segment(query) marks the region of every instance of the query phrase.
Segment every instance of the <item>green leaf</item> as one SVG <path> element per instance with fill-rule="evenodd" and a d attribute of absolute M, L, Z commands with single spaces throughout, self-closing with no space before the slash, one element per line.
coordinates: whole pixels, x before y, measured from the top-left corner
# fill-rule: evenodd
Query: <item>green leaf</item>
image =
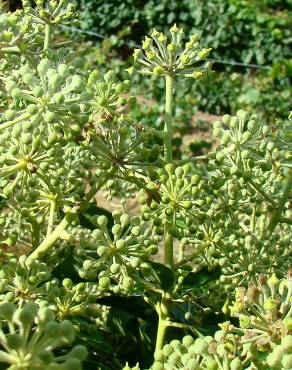
<path fill-rule="evenodd" d="M 258 90 L 253 88 L 253 89 L 248 90 L 242 97 L 244 101 L 248 104 L 253 104 L 257 102 L 259 100 L 260 96 L 260 91 Z"/>
<path fill-rule="evenodd" d="M 220 277 L 221 271 L 219 267 L 211 271 L 210 271 L 205 267 L 198 271 L 194 273 L 195 272 L 189 272 L 189 273 L 185 278 L 182 285 L 182 290 L 185 291 L 194 290 L 192 289 L 198 288 L 212 281 L 216 280 Z"/>
<path fill-rule="evenodd" d="M 84 280 L 79 276 L 77 267 L 78 263 L 77 258 L 74 256 L 73 251 L 73 247 L 68 246 L 70 247 L 64 252 L 62 256 L 59 257 L 62 262 L 55 267 L 52 272 L 52 276 L 59 279 L 61 281 L 65 278 L 70 278 L 74 283 L 78 283 Z"/>
<path fill-rule="evenodd" d="M 155 324 L 157 320 L 156 314 L 155 310 L 150 307 L 143 299 L 142 296 L 138 296 L 124 297 L 116 296 L 112 296 L 104 297 L 98 300 L 98 303 L 106 305 L 120 310 L 121 311 L 125 311 L 126 313 L 144 320 L 150 323 Z"/>
<path fill-rule="evenodd" d="M 162 290 L 166 291 L 172 287 L 174 283 L 175 280 L 173 272 L 166 266 L 160 263 L 149 261 L 157 276 L 159 285 Z"/>

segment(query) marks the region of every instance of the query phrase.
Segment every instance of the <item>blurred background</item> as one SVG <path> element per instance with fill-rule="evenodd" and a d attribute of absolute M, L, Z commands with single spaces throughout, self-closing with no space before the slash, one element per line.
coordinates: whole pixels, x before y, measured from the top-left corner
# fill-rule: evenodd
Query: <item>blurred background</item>
<path fill-rule="evenodd" d="M 234 112 L 241 107 L 259 114 L 266 122 L 271 124 L 277 120 L 287 118 L 291 109 L 292 47 L 292 0 L 77 0 L 81 22 L 64 30 L 73 38 L 78 51 L 80 68 L 89 69 L 97 68 L 103 71 L 113 68 L 121 79 L 129 78 L 124 70 L 131 65 L 133 48 L 139 47 L 144 36 L 150 34 L 154 28 L 160 31 L 166 31 L 175 23 L 184 29 L 186 35 L 200 33 L 202 46 L 212 48 L 210 59 L 214 60 L 213 71 L 206 79 L 196 82 L 183 80 L 176 92 L 176 101 L 175 122 L 178 132 L 186 134 L 190 133 L 190 125 L 195 130 L 200 129 L 199 142 L 191 143 L 193 152 L 208 146 L 208 128 L 215 115 L 221 115 Z M 155 81 L 148 77 L 135 77 L 133 82 L 134 94 L 150 104 L 143 104 L 135 114 L 146 123 L 158 126 L 162 124 L 161 110 L 163 109 L 163 81 Z M 9 4 L 11 11 L 21 6 L 21 1 L 11 0 Z M 178 135 L 177 146 L 181 146 L 181 139 Z"/>

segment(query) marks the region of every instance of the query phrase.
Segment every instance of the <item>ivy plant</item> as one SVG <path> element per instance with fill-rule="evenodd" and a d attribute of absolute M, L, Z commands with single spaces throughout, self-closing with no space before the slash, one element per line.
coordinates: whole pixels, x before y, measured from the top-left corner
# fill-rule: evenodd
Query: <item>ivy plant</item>
<path fill-rule="evenodd" d="M 1 201 L 0 230 L 0 367 L 9 370 L 54 369 L 175 369 L 290 369 L 292 356 L 291 257 L 292 218 L 291 211 L 292 167 L 291 118 L 267 126 L 256 114 L 240 109 L 233 116 L 226 114 L 212 124 L 215 144 L 206 155 L 174 158 L 173 116 L 176 93 L 188 78 L 198 83 L 210 73 L 211 65 L 207 58 L 212 50 L 201 42 L 198 34 L 188 36 L 175 23 L 166 34 L 155 29 L 134 52 L 133 65 L 127 69 L 129 79 L 119 81 L 112 70 L 105 72 L 80 70 L 77 56 L 70 42 L 59 37 L 60 26 L 76 22 L 76 6 L 68 0 L 38 0 L 31 2 L 23 0 L 23 9 L 14 12 L 0 11 L 0 73 L 1 95 L 0 130 L 0 189 Z M 163 128 L 135 120 L 139 102 L 131 93 L 131 80 L 138 72 L 146 79 L 153 76 L 164 85 Z M 118 198 L 118 203 L 112 212 L 99 206 L 100 194 Z M 128 210 L 128 197 L 139 198 L 140 207 L 134 215 Z"/>

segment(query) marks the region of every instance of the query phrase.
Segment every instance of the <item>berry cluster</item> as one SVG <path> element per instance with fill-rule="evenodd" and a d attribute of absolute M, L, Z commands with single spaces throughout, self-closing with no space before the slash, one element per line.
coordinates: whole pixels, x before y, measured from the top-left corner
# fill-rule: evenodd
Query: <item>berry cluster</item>
<path fill-rule="evenodd" d="M 75 337 L 73 325 L 68 321 L 56 322 L 52 311 L 46 308 L 39 308 L 33 303 L 27 303 L 21 308 L 17 308 L 13 303 L 5 302 L 0 304 L 0 317 L 3 321 L 0 331 L 0 344 L 3 349 L 0 356 L 0 362 L 10 365 L 11 369 L 19 370 L 23 369 L 62 370 L 81 370 L 81 362 L 87 357 L 87 349 L 83 346 L 75 346 L 69 352 L 65 353 L 61 356 L 55 356 L 53 351 L 72 343 Z"/>

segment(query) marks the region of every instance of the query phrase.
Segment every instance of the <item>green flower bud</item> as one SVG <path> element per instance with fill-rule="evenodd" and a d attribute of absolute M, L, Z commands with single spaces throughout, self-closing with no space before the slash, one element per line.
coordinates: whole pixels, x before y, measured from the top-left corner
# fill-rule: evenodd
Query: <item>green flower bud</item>
<path fill-rule="evenodd" d="M 40 352 L 38 356 L 40 360 L 46 364 L 50 364 L 53 361 L 54 357 L 53 353 L 49 350 L 45 349 L 41 351 Z"/>
<path fill-rule="evenodd" d="M 113 235 L 118 236 L 120 236 L 123 230 L 122 226 L 120 224 L 116 224 L 112 227 L 112 231 Z"/>
<path fill-rule="evenodd" d="M 106 255 L 108 252 L 108 248 L 104 246 L 101 246 L 97 248 L 97 254 L 101 257 L 106 256 Z"/>
<path fill-rule="evenodd" d="M 285 351 L 289 350 L 289 353 L 292 353 L 292 335 L 287 335 L 282 339 L 281 344 L 281 348 Z"/>
<path fill-rule="evenodd" d="M 68 320 L 64 320 L 59 324 L 60 332 L 60 336 L 64 342 L 65 343 L 71 344 L 74 341 L 75 337 L 73 324 L 69 321 Z M 56 333 L 55 335 L 57 336 Z"/>
<path fill-rule="evenodd" d="M 7 302 L 2 302 L 4 303 L 0 303 L 0 317 L 10 322 L 12 321 L 12 317 L 16 309 L 15 305 L 13 303 Z"/>
<path fill-rule="evenodd" d="M 37 71 L 42 75 L 45 75 L 48 70 L 51 66 L 51 62 L 47 59 L 42 59 L 38 65 L 37 67 Z"/>
<path fill-rule="evenodd" d="M 177 51 L 176 50 L 176 45 L 173 43 L 171 43 L 167 45 L 167 50 L 171 52 Z"/>
<path fill-rule="evenodd" d="M 72 288 L 74 284 L 73 283 L 71 279 L 67 278 L 65 278 L 62 282 L 62 284 L 65 288 L 70 289 Z"/>
<path fill-rule="evenodd" d="M 163 347 L 162 351 L 165 357 L 169 357 L 174 351 L 173 347 L 169 344 L 167 344 Z"/>
<path fill-rule="evenodd" d="M 80 361 L 84 361 L 88 355 L 88 352 L 85 346 L 79 345 L 78 345 L 74 347 L 73 348 L 70 353 L 72 356 L 80 360 Z"/>
<path fill-rule="evenodd" d="M 266 360 L 269 367 L 270 366 L 271 368 L 278 367 L 279 367 L 281 362 L 282 357 L 282 353 L 274 350 L 273 353 L 271 353 L 268 355 Z"/>
<path fill-rule="evenodd" d="M 154 66 L 153 73 L 155 76 L 161 76 L 164 72 L 164 71 L 163 67 L 159 66 L 156 66 L 155 68 Z"/>
<path fill-rule="evenodd" d="M 282 359 L 282 365 L 284 369 L 292 369 L 292 354 L 285 354 Z"/>
<path fill-rule="evenodd" d="M 94 268 L 94 264 L 92 260 L 85 260 L 83 263 L 83 267 L 85 271 L 89 271 L 93 269 Z"/>
<path fill-rule="evenodd" d="M 120 239 L 118 240 L 117 240 L 115 244 L 116 244 L 117 249 L 123 249 L 126 245 L 126 241 L 124 239 Z"/>
<path fill-rule="evenodd" d="M 178 33 L 180 30 L 175 23 L 170 29 L 170 32 L 174 33 Z"/>
<path fill-rule="evenodd" d="M 105 289 L 107 289 L 110 285 L 110 281 L 109 277 L 104 276 L 105 277 L 101 277 L 99 280 L 99 286 Z"/>
<path fill-rule="evenodd" d="M 276 309 L 277 309 L 277 301 L 273 299 L 269 299 L 265 301 L 264 304 L 264 308 L 267 310 L 272 311 Z"/>
<path fill-rule="evenodd" d="M 236 358 L 232 360 L 230 364 L 230 370 L 242 370 L 243 367 L 242 362 L 239 358 Z"/>
<path fill-rule="evenodd" d="M 82 370 L 80 360 L 76 358 L 72 357 L 71 357 L 64 362 L 63 366 L 62 366 L 64 370 Z"/>
<path fill-rule="evenodd" d="M 61 76 L 66 78 L 69 74 L 69 69 L 67 65 L 65 64 L 60 64 L 59 66 L 58 64 L 58 68 L 57 70 L 60 75 Z"/>
<path fill-rule="evenodd" d="M 167 40 L 166 36 L 161 33 L 160 34 L 158 38 L 158 40 L 161 44 L 165 44 Z"/>
<path fill-rule="evenodd" d="M 180 355 L 177 353 L 175 352 L 171 354 L 168 359 L 168 363 L 171 364 L 171 365 L 176 367 L 179 364 L 180 360 Z"/>
<path fill-rule="evenodd" d="M 188 335 L 184 336 L 182 340 L 182 344 L 188 348 L 193 344 L 194 344 L 195 340 L 194 339 L 191 335 Z"/>
<path fill-rule="evenodd" d="M 7 338 L 7 346 L 11 349 L 16 351 L 20 349 L 21 348 L 23 344 L 23 340 L 21 335 L 12 333 L 14 334 L 10 334 Z"/>
<path fill-rule="evenodd" d="M 195 353 L 198 355 L 205 353 L 207 353 L 208 349 L 208 344 L 204 339 L 198 338 L 195 341 L 194 345 L 190 346 L 192 347 L 194 346 Z"/>
<path fill-rule="evenodd" d="M 108 222 L 108 220 L 106 216 L 102 215 L 103 216 L 99 216 L 97 220 L 98 225 L 101 227 L 106 227 Z"/>
<path fill-rule="evenodd" d="M 11 97 L 16 100 L 19 100 L 22 96 L 22 91 L 18 88 L 14 88 L 11 92 Z"/>
<path fill-rule="evenodd" d="M 53 338 L 56 336 L 60 335 L 60 330 L 59 325 L 58 323 L 54 321 L 51 321 L 45 324 L 45 331 L 47 336 L 52 339 Z"/>
<path fill-rule="evenodd" d="M 219 366 L 217 362 L 216 361 L 216 360 L 211 359 L 207 359 L 206 361 L 206 365 L 208 370 L 215 370 L 219 369 Z"/>
<path fill-rule="evenodd" d="M 195 370 L 199 369 L 199 361 L 195 359 L 190 359 L 187 363 L 186 368 L 189 370 Z"/>

